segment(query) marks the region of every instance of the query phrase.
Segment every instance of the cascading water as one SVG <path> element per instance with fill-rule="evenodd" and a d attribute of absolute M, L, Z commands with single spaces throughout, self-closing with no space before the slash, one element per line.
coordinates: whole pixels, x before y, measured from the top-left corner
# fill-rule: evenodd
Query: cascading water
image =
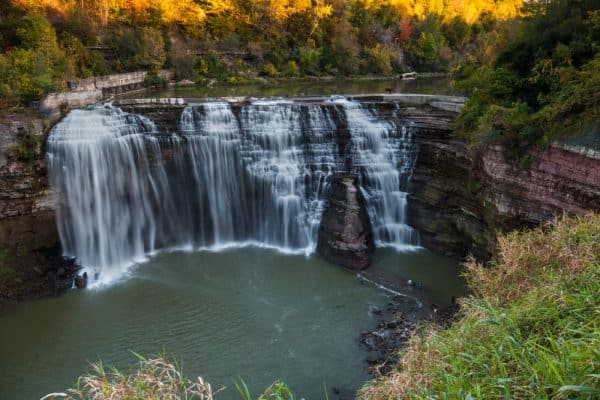
<path fill-rule="evenodd" d="M 48 157 L 51 183 L 60 196 L 57 209 L 58 230 L 65 255 L 76 257 L 82 265 L 111 274 L 109 269 L 120 270 L 126 264 L 141 260 L 154 249 L 157 230 L 154 213 L 160 202 L 159 193 L 168 183 L 152 172 L 151 159 L 160 156 L 160 149 L 156 140 L 152 135 L 143 135 L 154 131 L 154 124 L 146 118 L 124 113 L 118 109 L 107 106 L 86 110 L 74 110 L 54 128 L 48 140 Z"/>
<path fill-rule="evenodd" d="M 375 240 L 377 246 L 395 247 L 399 250 L 409 250 L 419 245 L 419 233 L 407 225 L 407 194 L 405 190 L 416 159 L 417 147 L 413 139 L 413 129 L 406 125 L 396 125 L 395 118 L 387 120 L 378 117 L 376 113 L 359 103 L 337 98 L 336 103 L 341 105 L 345 113 L 347 126 L 350 132 L 353 158 L 352 167 L 361 177 L 361 187 L 366 200 Z"/>
<path fill-rule="evenodd" d="M 330 174 L 351 169 L 359 173 L 373 226 L 377 245 L 408 249 L 418 244 L 418 236 L 406 223 L 406 195 L 403 191 L 413 166 L 416 152 L 411 129 L 380 117 L 362 104 L 335 98 L 327 105 L 278 100 L 257 100 L 234 108 L 227 102 L 208 102 L 187 107 L 182 111 L 177 134 L 161 134 L 148 118 L 126 113 L 112 106 L 96 106 L 71 112 L 52 130 L 48 142 L 49 174 L 57 195 L 57 221 L 65 255 L 76 257 L 83 266 L 101 274 L 103 281 L 159 248 L 206 248 L 215 250 L 231 246 L 253 245 L 277 248 L 281 251 L 310 254 L 315 250 L 317 232 L 326 197 Z M 343 122 L 351 136 L 348 148 L 341 152 L 337 129 Z"/>

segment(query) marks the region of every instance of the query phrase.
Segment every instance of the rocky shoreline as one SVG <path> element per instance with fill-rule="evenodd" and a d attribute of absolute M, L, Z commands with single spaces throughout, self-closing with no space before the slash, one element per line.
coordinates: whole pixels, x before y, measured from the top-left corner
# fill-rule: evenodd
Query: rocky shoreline
<path fill-rule="evenodd" d="M 400 350 L 418 330 L 421 325 L 433 323 L 445 327 L 450 325 L 459 309 L 459 305 L 455 303 L 440 308 L 430 307 L 426 311 L 411 298 L 402 296 L 392 296 L 385 310 L 371 310 L 382 317 L 374 329 L 360 333 L 360 345 L 370 353 L 366 360 L 369 372 L 375 379 L 390 373 L 394 367 L 398 365 L 400 358 Z"/>

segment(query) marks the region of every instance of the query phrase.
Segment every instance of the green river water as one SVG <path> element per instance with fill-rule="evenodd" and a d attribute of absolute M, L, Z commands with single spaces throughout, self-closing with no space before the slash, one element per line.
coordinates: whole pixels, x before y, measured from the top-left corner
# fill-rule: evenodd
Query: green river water
<path fill-rule="evenodd" d="M 134 352 L 149 356 L 163 352 L 178 359 L 188 377 L 202 376 L 216 388 L 228 386 L 217 398 L 235 399 L 233 381 L 242 377 L 256 394 L 277 379 L 284 379 L 299 396 L 312 400 L 324 398 L 324 386 L 333 400 L 332 387 L 338 388 L 348 398 L 369 379 L 366 360 L 369 354 L 359 343 L 360 333 L 374 328 L 383 317 L 372 313 L 373 306 L 385 310 L 391 300 L 389 291 L 364 281 L 354 273 L 329 264 L 315 256 L 290 255 L 259 248 L 240 248 L 214 252 L 164 252 L 129 270 L 126 276 L 106 287 L 72 291 L 59 297 L 21 303 L 0 315 L 0 400 L 38 399 L 46 393 L 66 390 L 95 360 L 124 369 L 136 363 Z M 382 92 L 390 87 L 396 92 L 451 93 L 447 79 L 420 79 L 412 81 L 386 80 L 334 81 L 231 86 L 217 85 L 211 88 L 188 87 L 153 90 L 127 95 L 133 97 L 181 96 L 186 97 L 249 96 L 280 96 L 368 93 Z M 390 249 L 377 249 L 372 268 L 404 282 L 409 279 L 423 283 L 424 288 L 417 294 L 428 303 L 447 304 L 451 296 L 463 294 L 466 288 L 459 276 L 459 262 L 424 251 L 403 254 Z M 426 310 L 416 310 L 410 300 L 405 307 L 411 318 L 419 318 Z"/>
<path fill-rule="evenodd" d="M 38 399 L 44 394 L 70 387 L 91 362 L 99 360 L 124 369 L 137 361 L 131 351 L 150 356 L 162 351 L 179 359 L 186 374 L 192 377 L 201 375 L 216 387 L 230 387 L 220 398 L 234 398 L 233 381 L 241 376 L 256 393 L 280 377 L 289 383 L 295 391 L 308 399 L 323 399 L 324 388 L 336 387 L 350 395 L 369 378 L 365 360 L 368 354 L 359 343 L 359 333 L 374 328 L 381 317 L 369 312 L 373 305 L 385 310 L 390 298 L 387 292 L 364 282 L 353 273 L 329 264 L 314 256 L 287 255 L 260 248 L 244 248 L 215 252 L 189 253 L 185 252 L 163 253 L 132 269 L 128 276 L 108 287 L 81 291 L 74 290 L 60 297 L 23 303 L 8 310 L 0 319 L 0 400 Z M 403 255 L 392 250 L 379 249 L 373 266 L 422 282 L 435 301 L 442 303 L 464 290 L 456 262 L 424 251 Z"/>

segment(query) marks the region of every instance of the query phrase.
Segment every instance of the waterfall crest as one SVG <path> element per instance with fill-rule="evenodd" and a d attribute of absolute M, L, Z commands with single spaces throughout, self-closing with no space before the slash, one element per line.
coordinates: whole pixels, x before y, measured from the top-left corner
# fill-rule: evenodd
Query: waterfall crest
<path fill-rule="evenodd" d="M 286 252 L 310 254 L 315 251 L 317 231 L 324 206 L 331 174 L 349 170 L 359 174 L 378 246 L 392 246 L 403 251 L 418 246 L 418 234 L 406 224 L 406 184 L 412 170 L 417 151 L 410 124 L 384 118 L 363 104 L 342 99 L 332 99 L 328 105 L 276 100 L 256 100 L 235 108 L 227 102 L 209 102 L 188 106 L 182 111 L 177 133 L 159 134 L 152 120 L 139 115 L 129 114 L 109 105 L 95 106 L 70 112 L 50 133 L 47 157 L 51 182 L 57 194 L 57 223 L 65 255 L 76 257 L 82 265 L 107 279 L 160 248 L 219 249 L 226 247 L 250 245 L 270 247 Z M 344 145 L 339 136 L 342 124 L 351 136 Z"/>

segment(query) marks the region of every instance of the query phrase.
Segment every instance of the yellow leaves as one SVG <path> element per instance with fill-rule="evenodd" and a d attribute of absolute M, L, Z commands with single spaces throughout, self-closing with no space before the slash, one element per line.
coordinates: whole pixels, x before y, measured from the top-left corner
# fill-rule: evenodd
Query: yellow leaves
<path fill-rule="evenodd" d="M 361 0 L 356 3 L 363 9 L 368 10 L 376 10 L 383 7 L 389 7 L 397 9 L 402 14 L 424 18 L 428 15 L 437 15 L 441 16 L 448 21 L 458 17 L 471 24 L 480 19 L 484 14 L 488 14 L 493 18 L 501 20 L 505 20 L 517 16 L 523 4 L 523 0 Z"/>
<path fill-rule="evenodd" d="M 150 0 L 151 6 L 155 7 L 160 13 L 162 22 L 166 24 L 177 23 L 184 25 L 198 25 L 206 19 L 206 13 L 200 6 L 191 0 L 179 0 L 175 1 L 171 0 Z"/>
<path fill-rule="evenodd" d="M 282 23 L 296 13 L 310 12 L 317 21 L 330 16 L 333 10 L 332 2 L 324 0 L 264 0 L 250 1 L 238 0 L 205 0 L 201 2 L 193 0 L 9 0 L 13 6 L 37 12 L 51 11 L 65 15 L 80 7 L 92 15 L 97 14 L 102 9 L 102 23 L 106 23 L 109 15 L 145 19 L 158 14 L 162 23 L 167 24 L 177 23 L 186 26 L 197 26 L 213 16 L 234 16 L 239 19 L 249 13 L 246 18 L 252 19 L 254 15 L 267 15 L 273 22 Z M 524 0 L 354 0 L 356 1 L 344 0 L 345 4 L 355 2 L 356 7 L 371 11 L 387 7 L 398 10 L 399 14 L 408 17 L 415 16 L 422 19 L 429 15 L 438 15 L 448 21 L 458 17 L 469 23 L 474 23 L 485 14 L 489 14 L 492 18 L 504 20 L 517 16 Z M 252 11 L 248 11 L 248 3 Z"/>
<path fill-rule="evenodd" d="M 55 11 L 61 14 L 64 14 L 72 8 L 75 2 L 67 0 L 68 1 L 56 0 L 9 0 L 9 3 L 13 6 L 17 8 L 34 11 L 38 11 L 46 9 Z"/>

